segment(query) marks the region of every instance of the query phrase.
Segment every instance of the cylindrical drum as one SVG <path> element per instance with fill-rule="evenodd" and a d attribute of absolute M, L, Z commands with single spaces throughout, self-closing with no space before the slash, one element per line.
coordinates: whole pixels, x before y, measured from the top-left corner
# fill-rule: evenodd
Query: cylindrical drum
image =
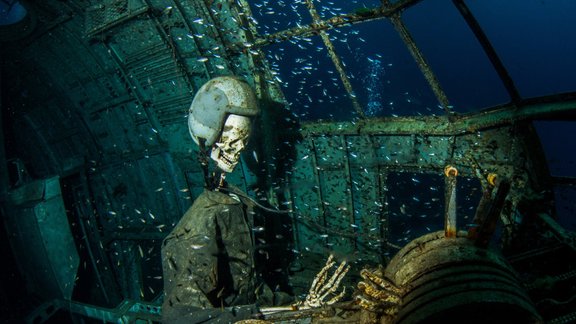
<path fill-rule="evenodd" d="M 537 323 L 542 322 L 513 270 L 502 256 L 490 250 L 476 247 L 461 231 L 455 238 L 444 238 L 444 232 L 436 232 L 421 237 L 409 243 L 392 259 L 386 270 L 386 276 L 406 290 L 395 322 L 400 323 Z"/>

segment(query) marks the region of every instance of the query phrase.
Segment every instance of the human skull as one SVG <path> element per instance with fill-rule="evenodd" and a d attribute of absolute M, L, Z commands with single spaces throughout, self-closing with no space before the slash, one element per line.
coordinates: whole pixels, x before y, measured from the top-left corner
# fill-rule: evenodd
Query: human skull
<path fill-rule="evenodd" d="M 224 124 L 222 134 L 219 140 L 212 146 L 211 157 L 217 164 L 218 167 L 223 171 L 228 173 L 232 172 L 239 160 L 242 149 L 247 145 L 250 133 L 251 122 L 249 117 L 230 114 L 227 118 Z"/>

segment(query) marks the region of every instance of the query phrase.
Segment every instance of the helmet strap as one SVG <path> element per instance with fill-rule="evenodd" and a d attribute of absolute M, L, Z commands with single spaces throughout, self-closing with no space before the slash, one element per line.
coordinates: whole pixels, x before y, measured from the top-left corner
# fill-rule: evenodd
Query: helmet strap
<path fill-rule="evenodd" d="M 204 187 L 210 190 L 214 189 L 213 188 L 213 182 L 209 174 L 209 160 L 208 155 L 206 150 L 205 141 L 207 141 L 203 138 L 198 138 L 199 144 L 199 151 L 197 157 L 202 169 L 204 178 Z"/>
<path fill-rule="evenodd" d="M 225 182 L 226 172 L 222 172 L 218 167 L 214 172 L 210 173 L 209 168 L 209 156 L 205 144 L 205 139 L 199 137 L 199 147 L 198 160 L 201 166 L 203 172 L 204 178 L 204 187 L 209 190 L 218 190 L 218 188 L 225 187 Z"/>

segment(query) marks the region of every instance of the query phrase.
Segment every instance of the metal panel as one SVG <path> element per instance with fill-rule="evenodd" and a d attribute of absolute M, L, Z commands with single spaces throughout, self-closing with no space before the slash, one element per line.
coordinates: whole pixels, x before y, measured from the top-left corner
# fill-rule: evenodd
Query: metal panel
<path fill-rule="evenodd" d="M 324 221 L 333 234 L 328 236 L 328 246 L 333 249 L 343 253 L 352 253 L 355 249 L 356 223 L 355 225 L 352 203 L 351 183 L 344 141 L 342 136 L 322 136 L 314 139 L 316 150 L 316 156 L 317 168 L 319 175 L 320 189 L 323 194 L 322 199 L 324 217 Z"/>
<path fill-rule="evenodd" d="M 295 214 L 296 223 L 294 231 L 296 248 L 323 254 L 325 247 L 327 234 L 324 233 L 323 228 L 324 222 L 322 216 L 322 212 L 323 208 L 318 176 L 315 166 L 315 161 L 316 157 L 313 153 L 313 142 L 310 140 L 296 146 L 296 153 L 297 159 L 294 166 L 294 171 L 291 178 L 290 188 Z"/>
<path fill-rule="evenodd" d="M 79 262 L 79 258 L 70 229 L 60 189 L 59 178 L 54 177 L 46 180 L 38 180 L 13 190 L 9 196 L 9 203 L 13 205 L 10 213 L 6 213 L 6 226 L 18 264 L 27 282 L 28 288 L 46 299 L 60 298 L 67 299 L 71 298 Z"/>

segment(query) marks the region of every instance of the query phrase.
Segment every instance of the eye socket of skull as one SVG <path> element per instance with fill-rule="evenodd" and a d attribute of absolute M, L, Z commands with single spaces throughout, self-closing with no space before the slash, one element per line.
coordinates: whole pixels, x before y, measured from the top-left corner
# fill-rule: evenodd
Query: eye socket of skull
<path fill-rule="evenodd" d="M 232 172 L 239 160 L 241 152 L 248 142 L 251 124 L 250 118 L 242 116 L 231 114 L 226 119 L 220 139 L 213 145 L 212 149 L 211 158 L 216 162 L 218 167 L 223 171 L 228 172 Z"/>

